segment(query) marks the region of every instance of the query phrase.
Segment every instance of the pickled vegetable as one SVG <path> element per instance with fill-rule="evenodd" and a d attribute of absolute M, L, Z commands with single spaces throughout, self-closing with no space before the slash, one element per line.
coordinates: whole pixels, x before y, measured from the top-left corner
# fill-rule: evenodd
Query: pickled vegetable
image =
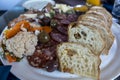
<path fill-rule="evenodd" d="M 42 43 L 47 43 L 50 39 L 50 38 L 49 34 L 43 31 L 38 35 L 38 41 Z"/>
<path fill-rule="evenodd" d="M 96 6 L 100 6 L 101 4 L 101 0 L 87 0 L 87 4 L 90 4 Z"/>
<path fill-rule="evenodd" d="M 52 30 L 52 28 L 48 26 L 44 26 L 40 27 L 31 27 L 29 31 L 35 31 L 36 30 L 41 31 L 45 31 L 46 33 L 50 33 Z"/>
<path fill-rule="evenodd" d="M 14 27 L 6 31 L 5 32 L 5 36 L 7 39 L 12 37 L 17 34 L 20 30 L 21 26 L 27 29 L 28 31 L 30 29 L 30 25 L 29 22 L 26 21 L 26 20 L 22 20 L 24 21 L 21 21 L 17 23 L 16 23 Z"/>
<path fill-rule="evenodd" d="M 9 55 L 11 54 L 6 52 L 5 55 L 5 59 L 6 57 L 7 61 L 11 63 L 12 62 L 16 62 L 16 57 Z"/>
<path fill-rule="evenodd" d="M 78 6 L 74 7 L 74 9 L 75 11 L 84 12 L 88 11 L 88 7 L 84 5 L 82 6 Z"/>

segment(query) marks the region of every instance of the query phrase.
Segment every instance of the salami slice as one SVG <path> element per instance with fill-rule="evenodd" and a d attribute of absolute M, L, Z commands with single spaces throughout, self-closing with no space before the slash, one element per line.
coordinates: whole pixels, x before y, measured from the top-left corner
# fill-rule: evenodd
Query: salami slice
<path fill-rule="evenodd" d="M 52 39 L 58 42 L 67 42 L 67 36 L 63 35 L 59 33 L 55 33 L 51 32 L 50 35 Z"/>
<path fill-rule="evenodd" d="M 39 42 L 37 47 L 41 48 L 39 49 L 46 48 L 47 48 L 58 44 L 59 43 L 51 39 L 50 41 L 44 44 L 40 43 Z"/>
<path fill-rule="evenodd" d="M 69 25 L 71 22 L 70 21 L 66 19 L 63 19 L 59 22 L 64 25 Z"/>
<path fill-rule="evenodd" d="M 55 45 L 47 48 L 43 48 L 42 50 L 42 53 L 46 54 L 48 56 L 55 57 L 56 53 L 56 46 Z"/>
<path fill-rule="evenodd" d="M 66 15 L 64 14 L 57 14 L 53 17 L 56 19 L 63 20 L 61 19 L 66 19 Z"/>
<path fill-rule="evenodd" d="M 78 17 L 76 14 L 70 14 L 67 16 L 67 20 L 69 20 L 71 22 L 77 21 Z"/>
<path fill-rule="evenodd" d="M 48 61 L 53 59 L 52 56 L 49 56 L 40 52 L 36 50 L 36 51 L 33 55 L 29 56 L 27 56 L 28 61 L 31 66 L 39 68 L 45 68 L 46 64 Z"/>
<path fill-rule="evenodd" d="M 68 27 L 64 26 L 58 26 L 57 29 L 59 32 L 65 35 L 69 34 L 67 32 Z"/>

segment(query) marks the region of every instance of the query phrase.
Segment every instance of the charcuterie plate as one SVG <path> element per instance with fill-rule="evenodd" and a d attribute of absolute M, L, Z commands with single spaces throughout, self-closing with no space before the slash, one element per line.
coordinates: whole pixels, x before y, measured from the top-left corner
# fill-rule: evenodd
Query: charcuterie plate
<path fill-rule="evenodd" d="M 47 80 L 47 79 L 52 80 L 60 80 L 62 79 L 67 80 L 69 78 L 73 78 L 70 80 L 77 80 L 78 76 L 72 74 L 59 72 L 60 71 L 48 72 L 44 71 L 46 70 L 41 69 L 37 69 L 30 66 L 27 61 L 26 58 L 25 58 L 18 63 L 18 62 L 13 63 L 9 63 L 4 59 L 1 57 L 0 57 L 4 65 L 12 65 L 12 67 L 11 72 L 19 78 L 23 80 L 41 80 L 39 79 L 44 80 L 42 79 Z M 119 50 L 120 46 L 120 34 L 119 29 L 120 31 L 120 27 L 117 23 L 113 23 L 112 27 L 112 31 L 115 36 L 116 39 L 115 39 L 113 44 L 110 50 L 109 55 L 105 56 L 107 55 L 103 55 L 101 56 L 102 62 L 102 63 L 100 67 L 101 67 L 101 80 L 108 80 L 116 78 L 119 75 L 120 71 L 119 61 L 120 57 L 119 59 L 120 54 L 119 56 L 120 48 Z M 1 37 L 2 39 L 2 34 Z M 31 75 L 33 76 L 30 76 Z"/>
<path fill-rule="evenodd" d="M 56 70 L 52 72 L 50 71 L 46 71 L 44 64 L 46 63 L 44 63 L 41 64 L 44 69 L 38 67 L 42 67 L 37 65 L 37 68 L 31 63 L 29 62 L 33 59 L 31 58 L 33 57 L 23 57 L 19 62 L 15 62 L 11 63 L 6 60 L 3 55 L 3 53 L 1 53 L 0 59 L 4 65 L 12 65 L 11 72 L 17 77 L 22 80 L 85 80 L 85 77 L 81 77 L 74 74 L 60 72 L 60 71 L 56 69 Z M 107 55 L 102 55 L 100 56 L 101 60 L 100 71 L 100 79 L 103 80 L 108 80 L 116 78 L 120 73 L 120 64 L 119 66 L 120 57 L 119 59 L 120 53 L 119 55 L 120 51 L 120 25 L 116 24 L 118 23 L 113 22 L 111 29 L 112 32 L 115 38 L 113 43 L 109 51 L 109 54 Z M 49 46 L 49 48 L 47 48 L 41 47 L 43 48 L 43 52 L 47 50 L 47 53 L 50 49 L 50 51 L 54 51 L 54 47 L 51 47 L 51 42 L 52 43 L 53 43 L 52 45 L 59 44 L 61 42 L 65 42 L 67 41 L 66 36 L 67 35 L 65 31 L 67 30 L 65 29 L 66 28 L 62 29 L 61 28 L 60 24 L 64 25 L 64 27 L 69 25 L 69 23 L 73 22 L 78 19 L 76 19 L 76 15 L 74 15 L 70 13 L 70 16 L 69 13 L 67 18 L 65 15 L 63 15 L 55 16 L 56 19 L 58 19 L 59 27 L 54 29 L 53 27 L 53 32 L 49 33 L 51 30 L 51 27 L 48 28 L 48 26 L 43 27 L 42 30 L 46 31 L 45 35 L 47 33 L 51 34 L 50 35 L 50 37 L 53 39 L 52 42 L 48 41 L 47 45 L 41 45 L 47 47 Z M 32 20 L 33 21 L 35 21 L 40 22 L 38 23 L 44 22 L 44 25 L 48 25 L 46 21 L 50 21 L 48 20 L 52 18 L 45 18 L 40 20 L 42 21 L 39 21 L 38 20 L 38 17 L 42 17 L 43 16 L 37 16 L 37 19 Z M 5 33 L 9 27 L 8 25 L 3 31 L 0 37 L 0 40 L 3 40 L 4 38 Z M 53 54 L 52 59 L 49 57 L 48 59 L 45 57 L 47 56 L 42 55 L 43 59 L 42 57 L 43 62 L 44 62 L 44 58 L 47 59 L 47 60 L 54 60 L 54 56 Z M 23 15 L 25 16 L 27 15 L 27 17 L 33 18 L 37 15 L 35 14 L 29 15 L 25 14 Z M 30 31 L 34 31 L 34 28 L 30 28 Z M 53 24 L 50 23 L 50 26 L 54 27 Z M 5 45 L 9 47 L 8 48 L 12 49 L 11 46 Z M 17 55 L 17 53 L 16 52 L 17 57 L 21 57 L 21 55 Z M 48 14 L 45 14 L 47 17 L 51 15 Z M 22 28 L 23 32 L 24 31 L 26 30 Z M 41 30 L 41 27 L 40 29 L 36 28 L 35 29 Z M 28 8 L 29 10 L 30 6 L 30 4 Z M 30 19 L 27 21 L 32 21 Z M 57 32 L 55 31 L 56 29 L 58 30 Z M 2 50 L 2 48 L 0 48 L 1 52 Z M 27 54 L 23 54 L 26 56 L 26 55 L 28 56 Z M 26 46 L 29 47 L 31 48 L 31 46 Z M 8 38 L 10 37 L 12 36 L 8 36 Z M 44 43 L 44 39 L 42 42 Z M 24 7 L 26 5 L 25 3 Z M 55 21 L 56 20 L 52 21 L 55 22 Z M 37 33 L 38 32 L 34 33 L 37 34 Z M 27 42 L 29 40 L 28 38 Z M 20 43 L 22 41 L 21 39 Z M 30 66 L 31 64 L 33 65 L 31 66 Z M 64 8 L 64 10 L 63 13 L 65 10 Z M 23 24 L 22 27 L 24 26 Z M 16 45 L 18 44 L 13 44 Z M 55 59 L 57 62 L 56 58 Z M 30 0 L 29 2 L 31 2 Z M 65 20 L 64 18 L 65 16 Z M 27 23 L 26 21 L 25 23 Z M 34 26 L 33 24 L 32 26 Z M 21 35 L 20 37 L 22 37 Z M 28 37 L 27 35 L 26 37 Z M 47 38 L 49 38 L 48 36 Z M 25 42 L 24 44 L 26 44 Z M 32 42 L 31 44 L 33 44 Z M 18 47 L 17 45 L 16 47 Z M 45 62 L 47 62 L 46 60 Z M 40 57 L 41 59 L 41 56 Z M 35 67 L 32 67 L 33 66 Z"/>

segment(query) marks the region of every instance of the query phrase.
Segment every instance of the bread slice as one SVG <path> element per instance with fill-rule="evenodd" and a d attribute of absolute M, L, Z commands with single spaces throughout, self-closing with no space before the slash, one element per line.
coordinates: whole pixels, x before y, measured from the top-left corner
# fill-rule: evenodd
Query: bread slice
<path fill-rule="evenodd" d="M 90 25 L 94 27 L 96 27 L 102 31 L 102 34 L 101 32 L 103 39 L 104 37 L 105 43 L 106 41 L 106 46 L 102 53 L 107 54 L 108 54 L 111 47 L 113 43 L 114 39 L 114 37 L 111 30 L 112 21 L 112 17 L 110 13 L 105 9 L 103 7 L 95 6 L 91 8 L 90 9 L 86 14 L 81 16 L 78 18 L 78 22 L 81 24 L 85 24 Z"/>
<path fill-rule="evenodd" d="M 112 16 L 105 8 L 98 6 L 94 6 L 89 9 L 92 11 L 94 11 L 99 12 L 104 14 L 107 19 L 108 24 L 109 22 L 108 27 L 111 28 L 112 24 Z"/>
<path fill-rule="evenodd" d="M 105 25 L 101 27 L 105 27 L 108 32 L 111 36 L 112 39 L 114 39 L 114 37 L 112 33 L 110 28 L 108 27 L 110 23 L 107 22 L 107 18 L 105 17 L 102 16 L 104 15 L 101 15 L 95 12 L 91 11 L 90 12 L 85 14 L 86 15 L 89 15 L 89 18 L 92 17 L 93 20 L 96 20 L 101 23 Z M 81 20 L 79 19 L 78 19 L 79 21 Z M 112 21 L 112 20 L 111 19 L 111 21 Z M 88 17 L 88 16 L 87 16 L 87 17 Z"/>
<path fill-rule="evenodd" d="M 104 19 L 104 20 L 107 25 L 108 27 L 109 25 L 108 18 L 107 19 L 106 15 L 101 12 L 98 12 L 94 10 L 90 10 L 85 14 L 93 13 L 91 14 L 101 15 Z M 107 28 L 111 29 L 109 27 Z"/>
<path fill-rule="evenodd" d="M 95 6 L 91 8 L 87 13 L 87 14 L 92 13 L 92 14 L 96 14 L 104 18 L 104 22 L 105 21 L 109 31 L 109 33 L 113 39 L 114 41 L 114 37 L 111 31 L 112 23 L 112 16 L 105 8 L 97 6 Z"/>
<path fill-rule="evenodd" d="M 99 66 L 101 62 L 100 58 L 99 57 L 99 56 L 94 55 L 92 51 L 86 46 L 81 44 L 73 43 L 62 43 L 58 45 L 57 48 L 57 53 L 59 60 L 60 66 L 60 70 L 63 72 L 68 72 L 74 74 L 76 74 L 80 76 L 86 77 L 89 78 L 85 80 L 89 80 L 90 77 L 93 80 L 99 80 L 100 70 Z"/>
<path fill-rule="evenodd" d="M 106 46 L 102 53 L 104 54 L 108 54 L 110 49 L 112 45 L 114 40 L 111 36 L 106 27 L 106 25 L 103 21 L 99 20 L 100 19 L 93 16 L 95 15 L 90 15 L 89 17 L 89 14 L 85 14 L 82 19 L 82 16 L 80 21 L 78 21 L 80 24 L 89 25 L 93 27 L 97 27 L 97 29 L 101 30 L 102 37 L 103 37 L 106 44 Z M 99 24 L 99 25 L 98 26 L 98 24 Z"/>
<path fill-rule="evenodd" d="M 76 42 L 81 43 L 91 48 L 91 49 L 94 53 L 96 55 L 100 55 L 105 46 L 105 42 L 101 35 L 101 31 L 95 27 L 93 27 L 89 25 L 80 24 L 78 23 L 77 25 L 77 22 L 75 26 L 75 23 L 72 23 L 68 28 L 68 38 L 69 42 Z"/>
<path fill-rule="evenodd" d="M 114 40 L 114 37 L 111 31 L 110 27 L 107 26 L 112 26 L 109 24 L 112 24 L 107 21 L 108 20 L 104 15 L 103 13 L 99 13 L 95 11 L 89 11 L 84 15 L 80 16 L 78 19 L 78 21 L 82 21 L 80 20 L 86 17 L 86 14 L 87 16 L 88 14 L 87 19 L 89 15 L 89 19 L 91 16 L 93 20 L 94 19 L 95 20 L 96 18 L 98 22 L 99 20 L 100 24 L 102 21 L 102 24 L 104 24 L 103 28 L 104 26 Z M 110 19 L 111 21 L 113 20 L 111 19 Z"/>
<path fill-rule="evenodd" d="M 83 16 L 79 18 L 79 21 L 88 19 L 95 22 L 92 24 L 97 23 L 102 24 L 101 28 L 102 27 L 105 27 L 108 32 L 109 30 L 107 23 L 106 24 L 105 19 L 97 14 L 96 15 L 94 14 L 87 14 L 83 15 Z M 102 18 L 104 19 L 101 19 Z"/>

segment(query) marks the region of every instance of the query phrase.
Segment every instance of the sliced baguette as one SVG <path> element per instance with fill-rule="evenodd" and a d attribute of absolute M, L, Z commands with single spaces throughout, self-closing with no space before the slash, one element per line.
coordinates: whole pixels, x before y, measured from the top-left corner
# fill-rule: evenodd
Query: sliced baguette
<path fill-rule="evenodd" d="M 107 20 L 108 24 L 109 22 L 108 27 L 111 28 L 112 22 L 112 16 L 105 8 L 97 6 L 93 6 L 93 7 L 89 9 L 92 11 L 94 11 L 102 13 L 106 16 Z"/>
<path fill-rule="evenodd" d="M 102 21 L 100 17 L 102 17 L 97 14 L 96 15 L 92 14 L 87 14 L 83 15 L 83 16 L 79 18 L 79 21 L 88 19 L 89 20 L 93 21 L 95 22 L 91 24 L 98 23 L 97 25 L 100 24 L 101 26 L 102 27 L 106 28 L 107 31 L 109 31 L 109 30 L 108 26 L 104 20 L 105 20 L 103 17 Z M 81 19 L 80 20 L 80 18 L 81 18 Z M 87 22 L 87 21 L 86 20 L 86 22 Z M 103 25 L 101 25 L 101 24 L 102 24 Z"/>
<path fill-rule="evenodd" d="M 92 25 L 90 26 L 96 27 L 101 30 L 102 34 L 101 32 L 103 39 L 104 37 L 105 43 L 106 41 L 106 46 L 104 50 L 101 52 L 104 54 L 108 54 L 111 47 L 113 43 L 114 39 L 114 37 L 110 28 L 111 28 L 112 21 L 112 17 L 110 13 L 102 7 L 95 6 L 93 7 L 84 15 L 83 15 L 78 18 L 78 23 L 86 25 L 87 24 L 88 25 Z"/>
<path fill-rule="evenodd" d="M 105 14 L 101 12 L 98 12 L 93 10 L 89 10 L 87 13 L 87 14 L 92 13 L 93 14 L 100 15 L 104 18 L 105 22 L 107 25 L 107 27 L 106 27 L 112 38 L 114 39 L 114 35 L 113 37 L 111 30 L 112 19 L 111 18 L 107 18 Z M 109 20 L 109 21 L 108 22 L 108 20 Z"/>
<path fill-rule="evenodd" d="M 95 22 L 100 22 L 98 23 L 103 25 L 100 27 L 105 27 L 111 38 L 114 40 L 114 37 L 111 31 L 111 28 L 108 26 L 112 26 L 110 25 L 111 23 L 105 21 L 108 20 L 106 17 L 104 17 L 101 15 L 97 13 L 91 12 L 93 13 L 86 13 L 84 17 L 83 15 L 83 18 L 88 18 L 92 20 L 95 20 Z M 110 17 L 109 20 L 110 21 L 112 22 L 112 19 Z"/>
<path fill-rule="evenodd" d="M 107 26 L 109 30 L 109 33 L 113 39 L 114 41 L 114 37 L 111 31 L 112 21 L 112 16 L 105 8 L 97 6 L 95 6 L 91 8 L 87 13 L 88 15 L 90 13 L 100 15 L 98 16 L 102 15 L 100 16 L 106 19 L 103 20 L 105 21 Z"/>
<path fill-rule="evenodd" d="M 91 18 L 95 20 L 96 18 L 98 22 L 99 20 L 100 23 L 103 22 L 101 23 L 105 25 L 101 27 L 105 27 L 106 29 L 109 33 L 112 39 L 114 40 L 114 37 L 111 31 L 110 27 L 107 26 L 112 26 L 109 24 L 112 24 L 107 21 L 108 20 L 104 15 L 103 13 L 99 13 L 95 11 L 89 11 L 84 15 L 83 15 L 78 18 L 78 22 L 82 20 L 81 19 L 85 18 L 86 16 L 86 14 L 87 16 L 88 14 L 87 19 L 89 15 L 89 18 L 91 17 L 93 17 Z M 112 21 L 111 17 L 109 20 Z"/>
<path fill-rule="evenodd" d="M 57 54 L 59 59 L 60 65 L 60 70 L 63 72 L 68 72 L 74 74 L 76 74 L 80 76 L 87 77 L 87 79 L 85 80 L 90 80 L 88 79 L 95 80 L 99 80 L 100 70 L 99 66 L 101 62 L 100 58 L 99 57 L 99 56 L 94 55 L 90 49 L 86 46 L 81 44 L 73 43 L 61 43 L 63 44 L 59 44 L 57 47 Z"/>
<path fill-rule="evenodd" d="M 100 55 L 103 50 L 105 46 L 105 42 L 101 35 L 101 34 L 100 30 L 95 27 L 93 27 L 89 25 L 79 24 L 79 23 L 75 25 L 75 23 L 73 23 L 69 26 L 68 31 L 68 38 L 69 42 L 77 42 L 85 45 L 91 48 L 91 49 L 94 53 L 96 55 Z"/>
<path fill-rule="evenodd" d="M 86 14 L 82 17 L 84 18 L 81 18 L 81 21 L 79 21 L 80 24 L 89 25 L 93 27 L 97 27 L 97 29 L 101 30 L 102 37 L 103 37 L 106 44 L 106 46 L 102 53 L 104 54 L 108 54 L 110 49 L 112 45 L 114 40 L 111 36 L 109 32 L 107 30 L 105 26 L 105 23 L 100 20 L 98 19 L 100 18 L 95 18 L 94 16 L 90 16 Z M 98 24 L 99 24 L 99 25 L 98 26 Z"/>

